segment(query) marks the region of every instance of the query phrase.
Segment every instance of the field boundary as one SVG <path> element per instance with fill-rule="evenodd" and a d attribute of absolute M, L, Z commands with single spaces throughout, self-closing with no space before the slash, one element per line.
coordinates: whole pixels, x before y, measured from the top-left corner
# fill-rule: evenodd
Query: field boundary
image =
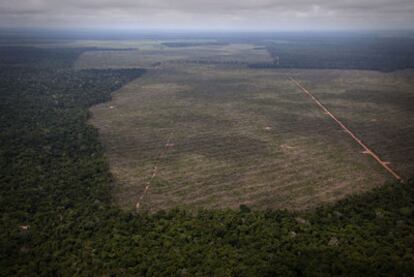
<path fill-rule="evenodd" d="M 369 155 L 375 160 L 391 175 L 399 182 L 404 183 L 403 179 L 395 170 L 390 167 L 389 162 L 384 161 L 372 150 L 360 139 L 341 121 L 324 106 L 314 95 L 296 80 L 292 76 L 288 76 L 291 82 L 295 84 L 299 88 L 313 100 L 324 112 L 327 115 L 331 118 L 349 135 L 364 149 L 363 154 Z"/>

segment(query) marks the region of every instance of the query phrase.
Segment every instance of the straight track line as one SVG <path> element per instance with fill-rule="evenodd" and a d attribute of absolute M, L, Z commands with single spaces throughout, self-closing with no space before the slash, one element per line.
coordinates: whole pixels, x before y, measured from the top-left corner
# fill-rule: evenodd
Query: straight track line
<path fill-rule="evenodd" d="M 161 160 L 167 155 L 169 149 L 175 145 L 171 144 L 171 140 L 174 134 L 175 130 L 176 129 L 172 129 L 170 133 L 167 135 L 167 139 L 165 144 L 163 148 L 160 152 L 153 166 L 150 178 L 145 185 L 145 188 L 143 192 L 140 196 L 136 204 L 136 210 L 138 213 L 139 207 L 140 209 L 140 204 L 150 188 L 153 180 L 156 176 L 158 172 L 158 165 Z M 183 118 L 184 110 L 180 113 L 179 118 Z"/>
<path fill-rule="evenodd" d="M 140 196 L 136 204 L 136 210 L 138 211 L 140 207 L 140 204 L 143 199 L 147 193 L 150 188 L 152 181 L 156 176 L 158 172 L 158 165 L 160 161 L 164 158 L 167 153 L 169 148 L 170 148 L 170 140 L 173 134 L 173 130 L 169 135 L 166 143 L 163 149 L 158 156 L 157 160 L 156 160 L 152 169 L 150 178 L 145 185 L 145 188 L 143 192 Z"/>
<path fill-rule="evenodd" d="M 158 172 L 158 165 L 160 161 L 164 158 L 168 151 L 171 145 L 170 141 L 174 133 L 174 129 L 167 135 L 167 139 L 165 144 L 154 163 L 151 173 L 150 179 L 145 183 L 145 188 L 143 192 L 138 199 L 137 203 L 136 204 L 136 211 L 138 212 L 141 203 L 143 199 L 146 195 L 149 190 L 153 180 L 156 176 Z M 160 65 L 155 67 L 154 71 L 151 73 L 156 75 L 162 68 L 162 65 Z M 183 112 L 181 112 L 180 117 L 182 117 Z"/>
<path fill-rule="evenodd" d="M 390 163 L 384 161 L 360 139 L 345 125 L 333 114 L 329 110 L 310 92 L 297 81 L 294 78 L 289 76 L 289 78 L 293 83 L 310 97 L 324 112 L 326 114 L 330 117 L 349 135 L 364 149 L 363 153 L 371 156 L 375 160 L 390 174 L 398 181 L 402 183 L 404 182 L 402 177 L 394 170 L 389 166 Z"/>

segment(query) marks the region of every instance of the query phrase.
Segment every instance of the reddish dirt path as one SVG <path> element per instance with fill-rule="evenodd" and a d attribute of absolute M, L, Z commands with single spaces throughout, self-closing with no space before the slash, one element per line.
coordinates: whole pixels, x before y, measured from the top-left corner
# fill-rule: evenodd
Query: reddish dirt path
<path fill-rule="evenodd" d="M 174 130 L 173 130 L 168 134 L 166 143 L 164 147 L 160 152 L 156 160 L 152 169 L 150 178 L 145 185 L 144 192 L 140 195 L 136 204 L 136 211 L 138 211 L 140 207 L 140 204 L 147 193 L 149 191 L 152 181 L 157 174 L 158 170 L 158 165 L 160 161 L 164 158 L 168 151 L 168 149 L 174 145 L 170 143 L 171 137 L 173 136 Z M 161 65 L 157 65 L 154 69 L 153 74 L 157 74 L 162 68 L 162 63 Z"/>
<path fill-rule="evenodd" d="M 402 177 L 394 170 L 389 166 L 390 163 L 384 161 L 372 150 L 367 146 L 346 126 L 333 114 L 310 92 L 305 88 L 297 81 L 292 77 L 289 76 L 289 78 L 293 83 L 310 97 L 324 112 L 326 114 L 330 117 L 347 133 L 364 149 L 363 154 L 369 155 L 374 159 L 389 173 L 397 180 L 402 183 L 403 181 Z"/>
<path fill-rule="evenodd" d="M 152 183 L 152 181 L 156 176 L 158 172 L 158 165 L 161 160 L 165 157 L 168 152 L 168 150 L 174 147 L 175 146 L 171 141 L 172 138 L 175 130 L 174 129 L 167 135 L 167 139 L 165 144 L 163 148 L 160 152 L 153 166 L 150 178 L 145 185 L 145 188 L 143 192 L 138 199 L 137 203 L 136 204 L 136 211 L 138 211 L 140 207 L 140 204 L 145 196 L 149 190 Z M 183 117 L 184 111 L 182 111 L 179 116 L 179 118 Z M 158 66 L 155 71 L 160 70 Z"/>
<path fill-rule="evenodd" d="M 140 204 L 150 188 L 152 181 L 156 176 L 158 172 L 158 165 L 161 160 L 165 157 L 169 149 L 173 147 L 175 145 L 171 143 L 170 142 L 171 138 L 173 134 L 173 130 L 168 136 L 167 142 L 166 143 L 164 147 L 158 156 L 156 160 L 152 169 L 150 178 L 145 185 L 145 188 L 143 192 L 140 196 L 136 204 L 136 210 L 138 211 L 140 207 Z"/>

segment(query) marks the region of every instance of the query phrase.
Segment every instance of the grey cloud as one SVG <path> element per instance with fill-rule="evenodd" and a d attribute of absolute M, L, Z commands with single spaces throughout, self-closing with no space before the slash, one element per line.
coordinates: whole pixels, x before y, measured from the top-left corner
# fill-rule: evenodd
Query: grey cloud
<path fill-rule="evenodd" d="M 0 26 L 6 27 L 31 26 L 48 27 L 49 25 L 71 27 L 77 27 L 81 26 L 92 27 L 106 26 L 119 27 L 129 26 L 143 28 L 181 28 L 192 27 L 220 29 L 221 28 L 260 29 L 321 29 L 332 28 L 350 29 L 401 28 L 408 29 L 414 26 L 414 1 L 408 0 L 295 0 L 288 1 L 274 0 L 109 0 L 3 0 L 0 3 Z"/>

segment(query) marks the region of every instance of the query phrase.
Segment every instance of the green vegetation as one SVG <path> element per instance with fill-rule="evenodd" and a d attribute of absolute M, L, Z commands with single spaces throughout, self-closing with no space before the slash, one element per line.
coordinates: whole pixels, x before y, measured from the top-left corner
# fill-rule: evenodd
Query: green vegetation
<path fill-rule="evenodd" d="M 257 68 L 292 68 L 315 69 L 349 69 L 374 70 L 387 72 L 401 69 L 414 68 L 414 42 L 413 38 L 354 36 L 356 37 L 332 37 L 330 36 L 316 35 L 313 37 L 290 37 L 285 40 L 266 43 L 266 47 L 274 59 L 273 63 L 258 63 L 251 66 Z"/>
<path fill-rule="evenodd" d="M 196 275 L 283 276 L 306 275 L 389 275 L 410 276 L 414 275 L 414 182 L 403 185 L 388 185 L 361 196 L 355 196 L 331 206 L 307 213 L 294 213 L 282 211 L 250 211 L 245 205 L 239 210 L 199 211 L 195 214 L 180 210 L 136 215 L 124 212 L 111 205 L 111 178 L 102 149 L 97 139 L 97 131 L 87 124 L 89 106 L 110 99 L 110 93 L 129 81 L 143 74 L 143 70 L 73 71 L 64 63 L 55 63 L 53 49 L 50 57 L 28 65 L 20 61 L 18 66 L 2 66 L 0 70 L 0 117 L 0 189 L 0 276 L 7 276 L 85 276 Z M 77 56 L 60 48 L 62 59 L 68 62 Z M 37 50 L 32 48 L 34 56 Z"/>

